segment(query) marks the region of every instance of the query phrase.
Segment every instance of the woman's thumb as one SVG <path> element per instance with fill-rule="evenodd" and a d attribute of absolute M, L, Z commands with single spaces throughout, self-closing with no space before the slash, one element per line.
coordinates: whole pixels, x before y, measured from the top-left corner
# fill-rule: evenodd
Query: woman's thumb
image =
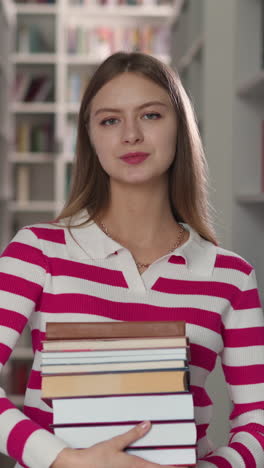
<path fill-rule="evenodd" d="M 123 434 L 115 437 L 112 439 L 114 442 L 117 449 L 122 450 L 124 449 L 135 441 L 139 439 L 145 435 L 149 430 L 151 428 L 151 424 L 150 421 L 144 421 L 142 422 Z"/>

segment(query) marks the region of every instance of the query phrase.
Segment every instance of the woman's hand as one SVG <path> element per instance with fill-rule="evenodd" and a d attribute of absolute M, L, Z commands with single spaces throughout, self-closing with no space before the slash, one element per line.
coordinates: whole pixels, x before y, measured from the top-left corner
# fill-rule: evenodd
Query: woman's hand
<path fill-rule="evenodd" d="M 97 444 L 87 449 L 82 449 L 78 450 L 69 448 L 63 449 L 58 456 L 55 461 L 51 466 L 51 468 L 131 468 L 160 468 L 161 465 L 155 464 L 136 456 L 127 454 L 124 449 L 132 443 L 145 435 L 149 430 L 151 426 L 151 422 L 144 422 L 135 426 L 135 427 L 123 434 Z M 167 466 L 162 465 L 163 468 L 172 468 Z M 177 467 L 181 468 L 185 467 Z"/>

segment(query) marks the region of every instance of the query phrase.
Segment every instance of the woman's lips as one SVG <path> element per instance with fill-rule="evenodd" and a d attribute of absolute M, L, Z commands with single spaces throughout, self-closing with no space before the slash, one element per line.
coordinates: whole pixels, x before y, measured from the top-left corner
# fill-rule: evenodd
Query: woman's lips
<path fill-rule="evenodd" d="M 138 164 L 144 161 L 149 155 L 149 153 L 138 152 L 136 153 L 128 153 L 120 157 L 125 162 L 129 164 Z"/>

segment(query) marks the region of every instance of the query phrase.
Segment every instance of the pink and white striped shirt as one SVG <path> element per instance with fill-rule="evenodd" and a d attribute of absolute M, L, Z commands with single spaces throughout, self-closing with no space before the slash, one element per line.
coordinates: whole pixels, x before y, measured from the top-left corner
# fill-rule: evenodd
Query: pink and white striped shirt
<path fill-rule="evenodd" d="M 264 322 L 253 267 L 239 256 L 216 246 L 200 237 L 193 229 L 185 225 L 190 232 L 189 240 L 182 246 L 154 262 L 143 274 L 139 274 L 131 253 L 127 249 L 108 237 L 93 223 L 72 230 L 72 236 L 61 221 L 60 225 L 50 224 L 38 224 L 21 229 L 2 254 L 0 261 L 0 363 L 1 369 L 8 358 L 27 322 L 31 329 L 34 354 L 34 360 L 25 397 L 24 414 L 7 399 L 4 391 L 0 389 L 0 450 L 17 460 L 16 467 L 48 468 L 66 444 L 52 434 L 49 426 L 52 422 L 52 410 L 41 398 L 40 354 L 42 341 L 45 337 L 45 325 L 47 321 L 95 321 L 186 320 L 191 349 L 191 390 L 194 396 L 195 416 L 198 432 L 198 468 L 264 468 Z M 233 406 L 230 418 L 231 427 L 229 446 L 213 449 L 207 437 L 207 430 L 211 417 L 212 404 L 205 388 L 206 378 L 213 371 L 218 354 L 221 358 L 228 389 Z M 74 218 L 77 225 L 84 218 L 84 211 Z"/>

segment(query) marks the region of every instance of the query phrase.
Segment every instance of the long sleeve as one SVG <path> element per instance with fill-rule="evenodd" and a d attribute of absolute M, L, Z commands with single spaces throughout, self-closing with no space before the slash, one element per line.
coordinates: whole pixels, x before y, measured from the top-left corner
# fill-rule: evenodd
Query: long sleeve
<path fill-rule="evenodd" d="M 46 260 L 40 248 L 38 239 L 30 229 L 26 228 L 19 231 L 3 253 L 0 259 L 0 371 L 8 360 L 20 334 L 21 334 L 31 315 L 35 311 L 37 303 L 42 291 L 46 276 Z M 23 466 L 30 468 L 48 468 L 66 444 L 19 411 L 6 396 L 4 390 L 0 388 L 0 451 L 10 456 L 16 460 Z"/>
<path fill-rule="evenodd" d="M 197 468 L 264 468 L 264 323 L 254 271 L 253 269 L 248 276 L 243 290 L 239 292 L 232 308 L 227 311 L 222 320 L 222 332 L 224 348 L 221 358 L 224 373 L 229 393 L 233 406 L 230 418 L 230 439 L 227 447 L 221 447 L 198 462 Z"/>

